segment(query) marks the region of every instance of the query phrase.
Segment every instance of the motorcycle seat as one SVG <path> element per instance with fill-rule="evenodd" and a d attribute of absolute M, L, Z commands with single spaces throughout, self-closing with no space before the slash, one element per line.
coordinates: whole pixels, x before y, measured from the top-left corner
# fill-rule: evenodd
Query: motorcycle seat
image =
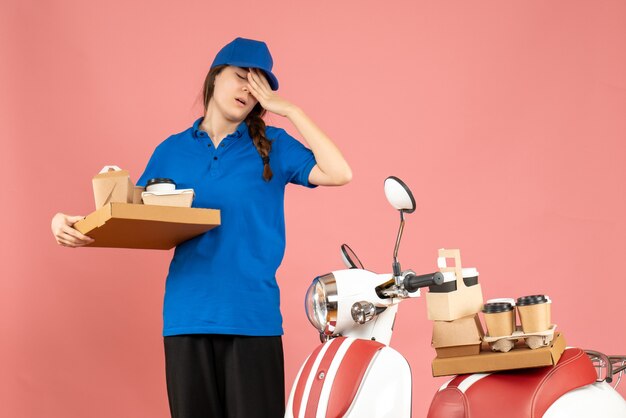
<path fill-rule="evenodd" d="M 597 377 L 596 371 L 586 353 L 578 348 L 569 348 L 564 351 L 557 365 L 552 366 L 492 373 L 459 375 L 442 386 L 433 399 L 428 414 L 428 418 L 461 418 L 470 417 L 493 418 L 506 416 L 508 418 L 541 418 L 548 408 L 560 397 L 571 390 L 594 383 Z"/>

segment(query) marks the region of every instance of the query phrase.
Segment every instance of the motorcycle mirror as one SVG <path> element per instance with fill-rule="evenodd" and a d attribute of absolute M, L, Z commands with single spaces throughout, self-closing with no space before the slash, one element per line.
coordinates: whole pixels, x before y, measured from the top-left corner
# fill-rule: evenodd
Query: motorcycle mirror
<path fill-rule="evenodd" d="M 346 244 L 341 244 L 341 253 L 343 262 L 346 267 L 351 269 L 354 268 L 360 269 L 364 269 L 363 265 L 352 249 Z"/>
<path fill-rule="evenodd" d="M 416 205 L 415 200 L 408 186 L 400 179 L 394 176 L 389 176 L 384 183 L 384 189 L 387 200 L 395 209 L 408 213 L 414 212 Z"/>

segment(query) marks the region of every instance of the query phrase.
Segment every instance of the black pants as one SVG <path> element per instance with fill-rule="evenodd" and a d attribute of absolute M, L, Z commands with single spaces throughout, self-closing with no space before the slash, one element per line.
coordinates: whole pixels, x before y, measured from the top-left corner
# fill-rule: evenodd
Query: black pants
<path fill-rule="evenodd" d="M 171 414 L 173 418 L 283 418 L 285 409 L 284 384 L 284 368 L 282 342 L 281 336 L 261 337 L 222 335 L 193 334 L 164 337 L 167 388 Z"/>

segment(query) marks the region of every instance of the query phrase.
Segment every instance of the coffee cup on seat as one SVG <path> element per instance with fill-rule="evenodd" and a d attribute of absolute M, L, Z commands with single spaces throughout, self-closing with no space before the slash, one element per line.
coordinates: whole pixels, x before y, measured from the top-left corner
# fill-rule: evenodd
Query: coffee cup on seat
<path fill-rule="evenodd" d="M 549 298 L 545 295 L 532 295 L 518 298 L 516 303 L 519 314 L 523 332 L 526 333 L 532 333 L 545 331 L 551 329 L 551 312 L 550 308 L 551 302 Z"/>
<path fill-rule="evenodd" d="M 515 330 L 515 313 L 514 304 L 507 302 L 489 302 L 484 304 L 482 310 L 486 325 L 488 334 L 491 337 L 504 337 L 512 335 Z"/>
<path fill-rule="evenodd" d="M 456 277 L 454 272 L 443 272 L 444 282 L 440 285 L 429 286 L 429 291 L 435 293 L 446 293 L 458 290 L 457 289 L 457 284 Z M 462 268 L 463 281 L 465 285 L 469 287 L 474 286 L 478 284 L 479 274 L 478 270 L 475 268 L 469 267 L 471 268 Z"/>

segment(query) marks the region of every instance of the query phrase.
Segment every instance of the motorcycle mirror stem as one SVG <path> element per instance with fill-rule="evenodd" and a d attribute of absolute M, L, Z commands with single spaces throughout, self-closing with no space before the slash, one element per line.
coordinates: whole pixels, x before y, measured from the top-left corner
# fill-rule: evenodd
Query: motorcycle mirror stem
<path fill-rule="evenodd" d="M 415 210 L 416 206 L 415 200 L 409 187 L 400 179 L 394 176 L 389 176 L 384 183 L 384 189 L 387 200 L 392 206 L 400 212 L 400 220 L 401 220 L 394 251 L 392 267 L 395 284 L 399 287 L 402 272 L 400 264 L 397 259 L 397 255 L 404 226 L 404 213 L 411 213 Z"/>
<path fill-rule="evenodd" d="M 399 209 L 400 215 L 400 224 L 398 232 L 394 251 L 393 256 L 392 270 L 395 281 L 395 284 L 399 286 L 402 272 L 400 263 L 397 258 L 398 251 L 405 223 L 404 218 L 404 211 Z"/>

